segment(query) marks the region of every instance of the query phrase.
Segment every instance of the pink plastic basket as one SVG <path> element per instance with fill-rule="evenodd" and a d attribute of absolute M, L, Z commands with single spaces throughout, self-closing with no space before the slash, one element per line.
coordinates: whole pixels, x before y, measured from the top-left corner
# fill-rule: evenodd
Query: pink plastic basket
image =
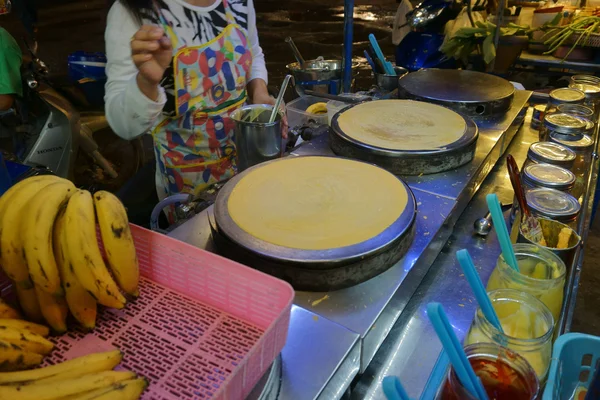
<path fill-rule="evenodd" d="M 88 333 L 75 329 L 62 336 L 53 338 L 56 348 L 46 360 L 47 365 L 90 353 L 118 348 L 125 354 L 121 366 L 148 378 L 150 385 L 142 398 L 156 400 L 165 399 L 242 399 L 246 397 L 282 349 L 286 341 L 294 290 L 285 282 L 211 253 L 157 233 L 131 225 L 139 260 L 141 276 L 139 298 L 128 303 L 123 310 L 103 309 L 99 312 L 96 329 Z M 0 282 L 0 290 L 11 291 L 6 282 Z"/>

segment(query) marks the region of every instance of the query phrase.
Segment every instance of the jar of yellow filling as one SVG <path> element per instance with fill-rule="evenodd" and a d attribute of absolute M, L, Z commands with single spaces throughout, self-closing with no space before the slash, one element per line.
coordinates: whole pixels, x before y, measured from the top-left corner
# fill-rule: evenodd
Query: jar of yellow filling
<path fill-rule="evenodd" d="M 555 254 L 548 250 L 532 244 L 518 244 L 513 245 L 520 272 L 513 270 L 505 261 L 502 255 L 499 256 L 496 266 L 489 279 L 487 286 L 487 291 L 506 288 L 519 290 L 530 294 L 544 303 L 550 311 L 555 321 L 558 321 L 562 307 L 566 273 L 565 263 Z"/>
<path fill-rule="evenodd" d="M 512 289 L 499 289 L 488 293 L 493 306 L 498 315 L 503 332 L 495 328 L 484 316 L 481 309 L 477 309 L 474 320 L 465 340 L 465 345 L 476 343 L 494 343 L 509 348 L 527 360 L 534 370 L 541 382 L 545 381 L 551 358 L 554 320 L 551 313 L 545 305 L 537 299 L 529 294 Z"/>

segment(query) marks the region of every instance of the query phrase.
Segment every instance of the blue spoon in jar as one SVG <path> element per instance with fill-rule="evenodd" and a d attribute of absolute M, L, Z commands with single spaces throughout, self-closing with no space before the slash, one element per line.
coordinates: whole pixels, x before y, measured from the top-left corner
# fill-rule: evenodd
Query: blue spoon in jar
<path fill-rule="evenodd" d="M 501 208 L 501 205 L 496 194 L 488 194 L 486 197 L 487 204 L 492 217 L 493 225 L 495 230 L 502 250 L 502 254 L 507 264 L 513 269 L 518 272 L 520 272 L 515 254 Z"/>
<path fill-rule="evenodd" d="M 465 248 L 456 253 L 457 258 L 470 285 L 480 308 L 486 319 L 496 327 L 500 332 L 504 333 L 503 329 L 496 312 L 482 282 L 469 253 Z"/>

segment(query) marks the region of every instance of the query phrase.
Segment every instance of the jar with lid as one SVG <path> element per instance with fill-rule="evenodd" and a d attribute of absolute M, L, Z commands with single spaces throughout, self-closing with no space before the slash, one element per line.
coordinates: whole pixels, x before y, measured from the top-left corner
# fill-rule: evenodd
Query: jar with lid
<path fill-rule="evenodd" d="M 464 350 L 468 360 L 487 393 L 489 398 L 500 400 L 533 400 L 537 398 L 540 390 L 539 381 L 535 372 L 526 359 L 509 349 L 492 343 L 479 343 L 466 346 Z M 477 400 L 461 383 L 452 367 L 450 367 L 445 381 L 438 392 L 437 400 Z"/>
<path fill-rule="evenodd" d="M 573 88 L 560 88 L 552 90 L 549 94 L 549 98 L 545 112 L 545 114 L 549 113 L 553 113 L 557 111 L 558 105 L 565 104 L 583 104 L 585 100 L 585 94 L 580 90 Z"/>
<path fill-rule="evenodd" d="M 515 289 L 530 294 L 547 306 L 556 322 L 559 317 L 563 302 L 563 296 L 566 274 L 566 266 L 559 256 L 548 250 L 533 244 L 517 243 L 513 247 L 519 268 L 518 272 L 511 268 L 506 262 L 502 254 L 498 258 L 496 266 L 488 281 L 487 292 L 499 289 Z"/>
<path fill-rule="evenodd" d="M 526 193 L 535 188 L 550 188 L 562 191 L 570 194 L 576 182 L 576 177 L 574 173 L 569 170 L 559 166 L 543 163 L 525 165 L 521 173 L 521 177 L 524 189 Z M 513 220 L 519 209 L 518 202 L 515 196 L 511 212 L 511 220 Z"/>
<path fill-rule="evenodd" d="M 546 163 L 562 167 L 571 170 L 576 158 L 576 154 L 568 148 L 559 144 L 551 142 L 536 142 L 531 144 L 527 154 L 527 158 L 522 169 L 524 169 L 528 166 L 537 163 Z"/>
<path fill-rule="evenodd" d="M 477 309 L 474 320 L 465 339 L 465 345 L 477 343 L 492 343 L 509 348 L 527 360 L 535 372 L 540 382 L 545 382 L 551 358 L 554 323 L 554 319 L 549 309 L 539 300 L 527 293 L 513 289 L 498 289 L 487 293 L 501 325 L 503 332 L 497 329 L 484 315 L 480 308 Z"/>
<path fill-rule="evenodd" d="M 558 221 L 563 223 L 576 230 L 577 218 L 579 215 L 581 206 L 577 199 L 569 194 L 555 189 L 547 188 L 535 188 L 525 192 L 525 194 L 530 210 L 534 216 L 542 217 Z M 518 207 L 513 218 L 511 218 L 512 227 L 510 236 L 513 243 L 516 243 L 519 235 L 519 221 L 521 221 L 521 212 Z"/>
<path fill-rule="evenodd" d="M 586 75 L 573 75 L 570 80 L 569 88 L 573 88 L 582 91 L 585 95 L 586 99 L 584 104 L 593 108 L 596 116 L 597 114 L 597 105 L 600 100 L 600 78 L 594 76 Z"/>
<path fill-rule="evenodd" d="M 588 164 L 591 160 L 591 156 L 594 142 L 590 136 L 584 134 L 582 138 L 578 140 L 565 140 L 565 136 L 554 132 L 550 134 L 550 141 L 556 143 L 560 144 L 572 150 L 576 154 L 576 158 L 572 170 L 576 174 L 577 179 L 573 193 L 578 199 L 584 191 L 586 182 L 585 177 L 587 176 L 588 168 Z"/>
<path fill-rule="evenodd" d="M 553 133 L 559 134 L 562 138 L 572 140 L 579 140 L 584 134 L 587 128 L 587 122 L 584 118 L 564 113 L 554 112 L 556 113 L 544 113 L 544 121 L 540 129 L 539 138 L 540 141 L 549 141 L 549 135 Z"/>
<path fill-rule="evenodd" d="M 581 117 L 587 120 L 587 127 L 585 133 L 593 137 L 595 123 L 593 122 L 594 118 L 594 113 L 593 109 L 585 105 L 579 104 L 562 104 L 557 106 L 557 112 L 564 113 Z"/>

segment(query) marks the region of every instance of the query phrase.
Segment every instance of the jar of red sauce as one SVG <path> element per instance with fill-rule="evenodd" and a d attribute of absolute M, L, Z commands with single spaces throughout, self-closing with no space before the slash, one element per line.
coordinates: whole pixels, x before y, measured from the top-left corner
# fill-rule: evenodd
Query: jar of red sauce
<path fill-rule="evenodd" d="M 479 343 L 465 346 L 464 350 L 470 363 L 483 385 L 490 400 L 531 400 L 536 399 L 539 393 L 539 381 L 534 370 L 525 359 L 516 353 L 504 347 L 489 343 Z M 476 400 L 460 382 L 453 369 L 451 368 L 437 398 L 441 400 Z"/>

